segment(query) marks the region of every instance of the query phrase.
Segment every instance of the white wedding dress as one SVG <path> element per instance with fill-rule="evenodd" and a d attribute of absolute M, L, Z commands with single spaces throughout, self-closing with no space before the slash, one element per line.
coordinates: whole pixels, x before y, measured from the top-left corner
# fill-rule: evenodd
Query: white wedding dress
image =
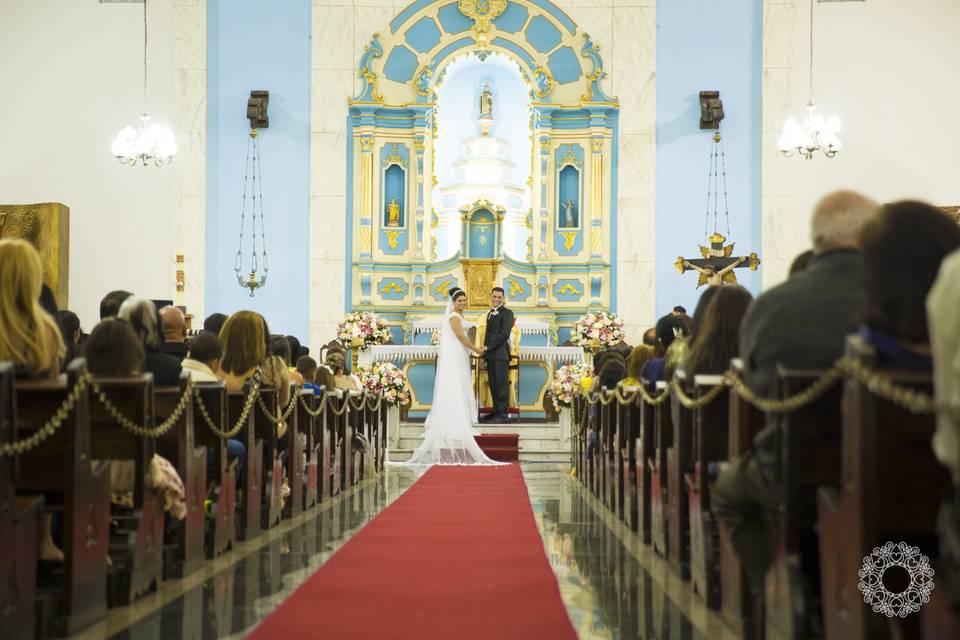
<path fill-rule="evenodd" d="M 450 323 L 452 316 L 460 316 L 464 332 L 469 326 L 453 308 L 453 301 L 449 300 L 440 336 L 432 407 L 425 421 L 424 440 L 407 461 L 390 465 L 422 470 L 433 465 L 505 465 L 486 456 L 475 440 L 472 425 L 478 414 L 477 402 L 472 384 L 469 351 L 457 338 Z"/>

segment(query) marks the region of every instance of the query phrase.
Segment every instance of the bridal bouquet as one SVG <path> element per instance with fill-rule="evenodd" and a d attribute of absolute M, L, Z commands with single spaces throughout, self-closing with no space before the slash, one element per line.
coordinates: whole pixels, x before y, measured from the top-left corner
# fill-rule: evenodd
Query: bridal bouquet
<path fill-rule="evenodd" d="M 410 395 L 405 374 L 395 365 L 389 362 L 379 362 L 365 367 L 360 367 L 357 372 L 363 386 L 369 393 L 382 396 L 387 403 L 403 405 L 409 403 Z"/>
<path fill-rule="evenodd" d="M 344 346 L 356 348 L 362 350 L 372 345 L 385 343 L 391 335 L 387 323 L 379 316 L 372 312 L 350 312 L 337 325 L 337 338 Z"/>
<path fill-rule="evenodd" d="M 560 367 L 555 373 L 549 389 L 555 406 L 559 408 L 572 406 L 574 398 L 583 392 L 583 380 L 592 376 L 592 367 L 588 364 L 568 364 Z"/>
<path fill-rule="evenodd" d="M 595 313 L 590 312 L 577 321 L 572 330 L 570 340 L 573 345 L 594 348 L 614 346 L 622 341 L 624 337 L 624 325 L 622 319 L 614 313 L 603 312 Z"/>
<path fill-rule="evenodd" d="M 431 340 L 430 344 L 434 346 L 439 345 L 440 341 L 441 334 L 439 330 L 434 330 L 436 331 L 431 332 Z"/>

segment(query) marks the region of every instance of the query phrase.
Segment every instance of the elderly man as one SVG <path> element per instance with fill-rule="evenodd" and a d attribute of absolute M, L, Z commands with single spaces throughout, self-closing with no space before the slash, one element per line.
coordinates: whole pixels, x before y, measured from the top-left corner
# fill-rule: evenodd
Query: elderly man
<path fill-rule="evenodd" d="M 174 306 L 165 306 L 158 311 L 161 318 L 161 329 L 164 338 L 163 351 L 182 362 L 188 352 L 188 347 L 186 343 L 187 332 L 186 319 L 182 310 Z"/>
<path fill-rule="evenodd" d="M 806 269 L 757 298 L 745 316 L 741 326 L 740 350 L 747 384 L 763 397 L 772 397 L 775 389 L 776 369 L 779 364 L 801 368 L 826 368 L 842 355 L 846 335 L 856 331 L 858 324 L 858 245 L 861 228 L 879 207 L 875 201 L 852 191 L 838 191 L 825 197 L 817 204 L 812 217 L 813 254 Z M 713 512 L 727 528 L 733 546 L 750 577 L 754 593 L 759 594 L 772 559 L 773 548 L 768 514 L 777 508 L 780 495 L 774 464 L 776 457 L 776 432 L 768 426 L 755 437 L 753 450 L 734 462 L 720 475 L 711 497 Z"/>

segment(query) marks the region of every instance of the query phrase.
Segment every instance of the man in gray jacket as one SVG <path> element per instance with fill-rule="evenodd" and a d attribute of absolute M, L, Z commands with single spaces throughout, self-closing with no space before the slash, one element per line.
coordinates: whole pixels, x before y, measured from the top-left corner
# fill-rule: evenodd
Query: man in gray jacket
<path fill-rule="evenodd" d="M 851 191 L 839 191 L 824 197 L 817 205 L 812 216 L 812 241 L 814 254 L 806 269 L 758 297 L 746 314 L 741 326 L 740 349 L 747 385 L 764 398 L 774 396 L 777 365 L 804 368 L 827 368 L 843 354 L 845 336 L 856 331 L 858 324 L 858 244 L 861 228 L 878 208 L 877 202 Z M 713 513 L 727 528 L 733 547 L 749 575 L 754 593 L 759 593 L 772 559 L 773 548 L 768 514 L 778 508 L 779 490 L 774 466 L 777 439 L 773 428 L 767 427 L 755 437 L 753 450 L 732 463 L 719 477 L 711 497 Z"/>

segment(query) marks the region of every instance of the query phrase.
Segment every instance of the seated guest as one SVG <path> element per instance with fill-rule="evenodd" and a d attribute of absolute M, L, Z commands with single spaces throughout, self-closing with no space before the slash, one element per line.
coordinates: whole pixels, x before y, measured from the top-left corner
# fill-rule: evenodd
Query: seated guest
<path fill-rule="evenodd" d="M 295 368 L 291 368 L 291 346 L 289 341 L 286 336 L 278 335 L 270 337 L 270 343 L 269 352 L 272 356 L 276 356 L 282 364 L 285 371 L 287 371 L 289 382 L 297 386 L 302 386 L 304 381 Z"/>
<path fill-rule="evenodd" d="M 220 313 L 213 313 L 204 320 L 203 330 L 211 333 L 216 336 L 219 336 L 224 323 L 227 319 L 227 315 Z"/>
<path fill-rule="evenodd" d="M 621 380 L 623 380 L 626 374 L 626 361 L 622 358 L 607 358 L 603 364 L 597 376 L 597 383 L 600 388 L 613 389 L 617 387 Z"/>
<path fill-rule="evenodd" d="M 653 359 L 655 352 L 654 348 L 646 343 L 633 349 L 626 361 L 627 367 L 627 377 L 622 381 L 623 387 L 637 387 L 641 385 L 642 371 L 647 362 Z"/>
<path fill-rule="evenodd" d="M 916 201 L 904 201 L 886 205 L 864 227 L 860 238 L 861 258 L 860 279 L 861 301 L 861 336 L 876 349 L 880 364 L 894 367 L 933 371 L 925 301 L 944 258 L 960 245 L 960 227 L 935 207 Z"/>
<path fill-rule="evenodd" d="M 825 197 L 816 205 L 811 222 L 811 231 L 814 254 L 805 270 L 761 295 L 748 310 L 741 334 L 741 354 L 746 382 L 755 392 L 768 398 L 773 395 L 777 364 L 813 369 L 828 367 L 843 354 L 845 335 L 857 331 L 857 275 L 859 236 L 863 226 L 877 210 L 877 204 L 872 200 L 852 191 L 839 191 Z"/>
<path fill-rule="evenodd" d="M 335 351 L 329 351 L 325 364 L 333 371 L 333 377 L 335 388 L 351 391 L 360 391 L 360 384 L 355 376 L 346 374 L 345 369 L 345 356 L 343 352 Z"/>
<path fill-rule="evenodd" d="M 221 379 L 216 375 L 220 368 L 220 363 L 222 355 L 222 347 L 217 335 L 204 331 L 197 335 L 191 342 L 189 351 L 182 363 L 182 368 L 188 371 L 192 380 L 199 382 L 216 382 Z"/>
<path fill-rule="evenodd" d="M 713 286 L 708 286 L 701 295 L 698 301 L 691 321 L 690 330 L 690 340 L 694 340 L 700 324 L 703 320 L 708 306 L 722 285 L 715 285 Z"/>
<path fill-rule="evenodd" d="M 852 191 L 839 191 L 826 196 L 816 205 L 810 226 L 814 253 L 806 269 L 757 298 L 748 310 L 741 325 L 740 350 L 747 384 L 760 396 L 771 397 L 774 390 L 776 369 L 779 364 L 805 368 L 826 368 L 842 355 L 846 335 L 855 331 L 857 326 L 858 250 L 860 234 L 865 223 L 875 214 L 878 205 L 872 200 Z M 779 492 L 775 469 L 778 439 L 776 427 L 766 427 L 754 438 L 753 449 L 733 462 L 720 474 L 711 497 L 712 508 L 719 521 L 727 527 L 732 545 L 750 579 L 754 595 L 761 593 L 764 578 L 772 560 L 773 543 L 771 535 L 769 514 L 778 508 Z"/>
<path fill-rule="evenodd" d="M 643 344 L 656 348 L 656 327 L 651 327 L 644 332 L 643 337 Z"/>
<path fill-rule="evenodd" d="M 814 254 L 812 250 L 809 249 L 796 256 L 789 267 L 788 278 L 791 278 L 797 274 L 805 270 Z"/>
<path fill-rule="evenodd" d="M 189 352 L 182 363 L 183 369 L 189 372 L 191 379 L 196 382 L 219 382 L 220 364 L 223 352 L 222 346 L 217 336 L 204 330 L 191 341 Z M 226 443 L 228 462 L 238 458 L 236 478 L 236 486 L 241 486 L 245 447 L 239 439 L 229 438 Z M 212 470 L 215 464 L 215 451 L 211 446 L 208 450 L 208 468 Z"/>
<path fill-rule="evenodd" d="M 300 359 L 298 358 L 309 355 L 309 348 L 302 346 L 302 345 L 297 337 L 291 335 L 287 335 L 286 337 L 290 345 L 291 351 L 291 366 L 295 367 L 295 363 Z"/>
<path fill-rule="evenodd" d="M 164 341 L 162 348 L 163 352 L 176 358 L 181 361 L 186 357 L 188 350 L 187 341 L 187 329 L 186 318 L 182 310 L 174 306 L 166 306 L 160 309 L 161 327 Z"/>
<path fill-rule="evenodd" d="M 943 261 L 937 278 L 926 301 L 927 314 L 934 367 L 934 382 L 936 401 L 942 405 L 960 407 L 960 250 L 954 252 Z M 960 488 L 960 415 L 942 411 L 937 417 L 937 427 L 933 439 L 934 454 L 952 473 L 954 484 Z"/>
<path fill-rule="evenodd" d="M 117 317 L 120 307 L 125 300 L 133 295 L 131 292 L 120 290 L 110 291 L 101 301 L 99 311 L 101 320 L 110 317 Z"/>
<path fill-rule="evenodd" d="M 107 318 L 99 323 L 91 333 L 83 349 L 83 355 L 86 359 L 87 367 L 92 374 L 98 376 L 127 376 L 139 374 L 144 370 L 146 354 L 142 344 L 128 323 L 112 318 Z"/>
<path fill-rule="evenodd" d="M 57 317 L 57 321 L 66 346 L 66 354 L 64 358 L 64 364 L 67 364 L 80 355 L 81 351 L 81 340 L 83 335 L 80 326 L 80 322 L 78 317 L 74 312 L 67 310 L 58 311 Z"/>
<path fill-rule="evenodd" d="M 2 239 L 0 243 L 0 360 L 13 361 L 18 378 L 54 378 L 58 377 L 60 358 L 66 351 L 56 321 L 41 306 L 39 301 L 42 287 L 42 266 L 40 257 L 36 250 L 29 242 L 19 239 Z M 63 562 L 63 553 L 54 542 L 52 534 L 52 514 L 44 513 L 40 532 L 39 559 Z"/>
<path fill-rule="evenodd" d="M 118 314 L 118 318 L 129 323 L 143 346 L 146 354 L 145 371 L 153 374 L 154 386 L 178 386 L 181 369 L 180 362 L 174 357 L 163 352 L 157 312 L 153 302 L 145 298 L 129 297 L 121 305 Z"/>
<path fill-rule="evenodd" d="M 646 380 L 652 387 L 659 381 L 666 379 L 665 374 L 668 350 L 677 338 L 685 338 L 688 334 L 687 326 L 681 317 L 672 313 L 659 319 L 655 328 L 657 341 L 655 357 L 647 362 L 643 368 L 641 378 Z"/>
<path fill-rule="evenodd" d="M 739 338 L 741 322 L 753 298 L 745 288 L 735 285 L 725 285 L 721 287 L 712 287 L 716 290 L 700 319 L 695 316 L 697 331 L 691 338 L 682 367 L 689 379 L 698 374 L 721 374 L 727 371 L 731 360 L 739 355 Z"/>
<path fill-rule="evenodd" d="M 0 239 L 0 360 L 10 360 L 15 364 L 18 376 L 56 378 L 59 374 L 59 360 L 66 351 L 56 319 L 44 311 L 39 301 L 42 284 L 42 268 L 39 255 L 34 247 L 26 241 L 18 239 Z"/>
<path fill-rule="evenodd" d="M 336 382 L 332 368 L 326 364 L 322 364 L 318 363 L 317 369 L 314 378 L 314 383 L 318 388 L 332 390 L 336 388 Z"/>
<path fill-rule="evenodd" d="M 304 381 L 302 385 L 303 389 L 308 391 L 315 395 L 319 394 L 320 387 L 315 384 L 315 380 L 318 368 L 317 363 L 314 359 L 309 356 L 301 356 L 297 361 L 296 371 L 298 372 Z"/>
<path fill-rule="evenodd" d="M 666 350 L 664 370 L 664 380 L 668 381 L 672 380 L 674 372 L 681 366 L 687 355 L 690 344 L 698 328 L 698 323 L 702 321 L 708 306 L 716 293 L 722 285 L 710 285 L 701 295 L 696 306 L 693 318 L 685 314 L 675 314 L 683 320 L 687 330 L 686 334 L 677 336 Z"/>
<path fill-rule="evenodd" d="M 261 315 L 252 311 L 239 311 L 230 316 L 224 324 L 220 336 L 223 352 L 218 376 L 226 382 L 229 391 L 241 391 L 246 381 L 260 368 L 263 386 L 277 387 L 281 405 L 285 407 L 289 400 L 290 388 L 285 366 L 277 357 L 267 355 L 268 328 L 265 321 Z"/>

